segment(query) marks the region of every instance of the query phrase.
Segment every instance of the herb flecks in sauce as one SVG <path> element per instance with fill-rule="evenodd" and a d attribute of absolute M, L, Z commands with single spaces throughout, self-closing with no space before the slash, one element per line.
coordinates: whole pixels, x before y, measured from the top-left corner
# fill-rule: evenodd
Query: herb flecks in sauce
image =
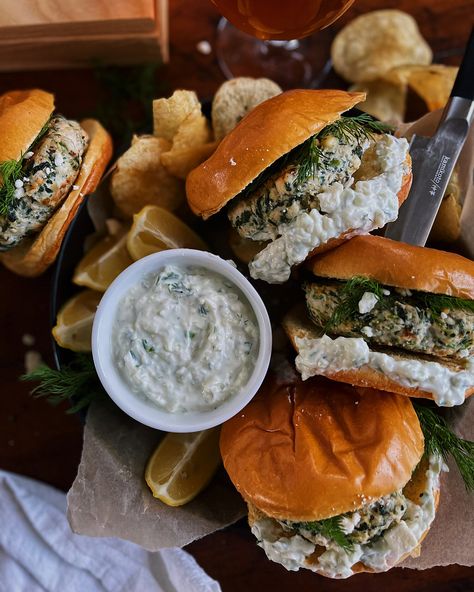
<path fill-rule="evenodd" d="M 173 412 L 181 412 L 212 409 L 238 392 L 248 381 L 253 371 L 259 347 L 258 325 L 249 303 L 236 287 L 222 276 L 196 266 L 184 267 L 168 266 L 157 275 L 147 276 L 139 285 L 132 287 L 119 306 L 115 336 L 115 358 L 124 378 L 138 395 L 145 396 L 161 407 Z"/>

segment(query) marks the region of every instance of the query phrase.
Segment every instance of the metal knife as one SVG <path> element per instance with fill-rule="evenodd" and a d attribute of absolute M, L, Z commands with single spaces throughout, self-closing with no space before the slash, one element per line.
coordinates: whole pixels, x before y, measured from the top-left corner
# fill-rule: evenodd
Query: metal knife
<path fill-rule="evenodd" d="M 398 219 L 387 226 L 385 237 L 414 245 L 424 246 L 430 233 L 452 172 L 465 141 L 474 116 L 474 29 L 473 29 L 457 76 L 449 99 L 436 132 L 431 138 L 414 135 L 410 144 L 410 153 L 412 160 L 413 183 L 408 198 L 401 207 Z"/>

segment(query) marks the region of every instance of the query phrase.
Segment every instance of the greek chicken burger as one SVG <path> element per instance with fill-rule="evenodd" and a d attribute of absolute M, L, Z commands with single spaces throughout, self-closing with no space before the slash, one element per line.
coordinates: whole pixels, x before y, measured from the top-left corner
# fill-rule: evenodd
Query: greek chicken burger
<path fill-rule="evenodd" d="M 284 319 L 284 326 L 297 351 L 296 365 L 304 379 L 314 375 L 322 375 L 355 385 L 366 386 L 410 396 L 434 399 L 439 406 L 460 405 L 474 390 L 474 262 L 456 254 L 406 244 L 375 236 L 356 237 L 333 250 L 312 259 L 307 264 L 312 274 L 304 286 L 307 312 L 294 310 Z"/>
<path fill-rule="evenodd" d="M 81 124 L 54 113 L 54 95 L 41 90 L 35 89 L 5 93 L 0 98 L 0 258 L 7 267 L 23 275 L 39 275 L 55 258 L 66 230 L 84 196 L 95 188 L 112 154 L 112 144 L 109 136 L 96 120 L 83 120 Z"/>
<path fill-rule="evenodd" d="M 439 477 L 443 464 L 439 456 L 424 455 L 424 439 L 418 418 L 410 399 L 394 394 L 381 395 L 376 390 L 357 388 L 318 377 L 304 382 L 295 378 L 285 383 L 270 377 L 255 399 L 239 414 L 223 425 L 220 444 L 224 465 L 232 481 L 247 503 L 249 523 L 253 533 L 269 558 L 290 570 L 308 569 L 330 578 L 345 578 L 362 571 L 379 572 L 388 570 L 410 555 L 417 555 L 420 545 L 434 519 L 439 497 Z"/>
<path fill-rule="evenodd" d="M 206 219 L 225 207 L 231 224 L 243 239 L 267 242 L 249 263 L 251 277 L 273 283 L 288 281 L 292 267 L 302 262 L 311 254 L 334 246 L 343 239 L 358 234 L 365 234 L 397 218 L 399 206 L 407 196 L 411 182 L 411 166 L 407 141 L 386 133 L 387 127 L 364 114 L 349 118 L 341 114 L 365 99 L 364 93 L 352 93 L 336 90 L 292 90 L 273 97 L 254 108 L 222 141 L 212 156 L 189 174 L 186 185 L 188 202 L 194 212 Z"/>

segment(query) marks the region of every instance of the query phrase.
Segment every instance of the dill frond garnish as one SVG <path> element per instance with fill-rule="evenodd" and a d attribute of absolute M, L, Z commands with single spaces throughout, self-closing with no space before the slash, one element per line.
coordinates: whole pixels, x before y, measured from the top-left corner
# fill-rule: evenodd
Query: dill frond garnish
<path fill-rule="evenodd" d="M 20 377 L 22 381 L 40 382 L 30 393 L 35 397 L 40 398 L 44 397 L 51 405 L 56 406 L 65 401 L 69 401 L 72 406 L 65 412 L 71 414 L 87 407 L 94 400 L 105 395 L 94 366 L 91 356 L 86 354 L 77 354 L 75 360 L 60 370 L 54 370 L 44 363 L 31 372 Z"/>
<path fill-rule="evenodd" d="M 358 304 L 365 292 L 374 293 L 378 298 L 380 302 L 384 296 L 383 293 L 383 286 L 376 281 L 365 277 L 356 276 L 345 283 L 342 289 L 341 296 L 341 301 L 336 308 L 324 328 L 325 332 L 330 332 L 331 329 L 353 318 L 358 313 Z"/>
<path fill-rule="evenodd" d="M 308 179 L 314 177 L 318 168 L 323 164 L 327 165 L 329 161 L 324 151 L 320 148 L 319 144 L 321 140 L 327 137 L 332 136 L 336 137 L 341 144 L 348 144 L 355 141 L 360 147 L 364 141 L 372 139 L 375 134 L 389 133 L 393 132 L 393 128 L 386 124 L 377 121 L 368 114 L 363 114 L 351 117 L 341 116 L 341 118 L 329 125 L 305 142 L 297 151 L 294 162 L 298 165 L 297 183 L 302 184 Z"/>
<path fill-rule="evenodd" d="M 9 207 L 12 202 L 16 188 L 15 185 L 15 181 L 21 177 L 22 171 L 22 158 L 18 161 L 11 160 L 0 163 L 0 216 L 7 216 Z"/>
<path fill-rule="evenodd" d="M 322 520 L 311 522 L 303 522 L 297 523 L 293 526 L 300 529 L 304 529 L 316 534 L 320 534 L 326 538 L 334 541 L 342 548 L 347 551 L 351 550 L 353 548 L 353 544 L 348 537 L 342 528 L 341 524 L 342 516 L 341 515 Z"/>
<path fill-rule="evenodd" d="M 13 200 L 16 187 L 15 186 L 15 182 L 23 176 L 23 153 L 17 161 L 13 160 L 1 162 L 0 165 L 0 216 L 7 216 L 9 208 Z M 32 145 L 28 148 L 26 152 L 30 151 L 47 132 L 50 126 L 51 118 L 49 118 L 43 126 L 34 141 Z"/>
<path fill-rule="evenodd" d="M 376 120 L 368 114 L 363 113 L 357 116 L 349 117 L 343 116 L 339 119 L 325 127 L 317 136 L 321 139 L 328 136 L 334 136 L 342 143 L 349 143 L 355 140 L 360 144 L 366 140 L 372 139 L 374 135 L 379 134 L 392 133 L 394 128 L 389 125 Z"/>
<path fill-rule="evenodd" d="M 425 440 L 425 453 L 428 455 L 435 454 L 441 455 L 446 462 L 450 456 L 452 456 L 459 470 L 464 482 L 466 488 L 469 492 L 474 490 L 474 442 L 462 439 L 453 432 L 444 418 L 431 409 L 423 405 L 414 402 L 414 407 L 419 419 Z"/>
<path fill-rule="evenodd" d="M 395 301 L 406 302 L 417 307 L 431 312 L 434 316 L 438 316 L 443 312 L 450 310 L 460 310 L 464 312 L 474 312 L 474 301 L 445 295 L 414 291 L 408 296 L 403 296 L 395 291 L 393 287 L 388 286 L 389 295 L 384 295 L 383 291 L 387 288 L 375 280 L 361 276 L 357 276 L 344 283 L 341 292 L 341 300 L 323 329 L 328 332 L 341 324 L 354 318 L 359 315 L 358 304 L 364 293 L 369 292 L 373 293 L 378 297 L 380 305 L 385 306 L 394 305 Z"/>

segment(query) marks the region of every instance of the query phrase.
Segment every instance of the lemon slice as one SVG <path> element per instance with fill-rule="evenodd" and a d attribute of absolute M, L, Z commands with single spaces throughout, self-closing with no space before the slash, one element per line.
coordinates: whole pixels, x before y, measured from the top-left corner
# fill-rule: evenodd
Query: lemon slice
<path fill-rule="evenodd" d="M 145 479 L 154 496 L 170 506 L 180 506 L 186 504 L 199 494 L 206 486 L 216 471 L 221 461 L 219 449 L 219 428 L 214 428 L 207 430 L 188 434 L 184 433 L 171 433 L 166 435 L 148 461 L 145 473 Z"/>
<path fill-rule="evenodd" d="M 91 290 L 84 290 L 66 302 L 60 310 L 58 314 L 56 324 L 52 331 L 53 336 L 55 340 L 61 347 L 78 352 L 87 352 L 91 351 L 91 335 L 94 316 L 102 295 L 101 293 Z"/>
<path fill-rule="evenodd" d="M 104 292 L 114 279 L 126 268 L 133 263 L 126 246 L 127 235 L 122 233 L 116 236 L 108 236 L 99 241 L 83 258 L 79 263 L 74 273 L 73 280 L 75 284 L 87 287 L 102 292 Z"/>
<path fill-rule="evenodd" d="M 167 210 L 157 206 L 147 205 L 139 213 L 134 215 L 134 221 L 128 235 L 127 244 L 128 250 L 134 261 L 159 251 L 176 248 L 191 248 L 203 250 L 207 250 L 207 246 L 197 234 L 176 216 Z"/>

